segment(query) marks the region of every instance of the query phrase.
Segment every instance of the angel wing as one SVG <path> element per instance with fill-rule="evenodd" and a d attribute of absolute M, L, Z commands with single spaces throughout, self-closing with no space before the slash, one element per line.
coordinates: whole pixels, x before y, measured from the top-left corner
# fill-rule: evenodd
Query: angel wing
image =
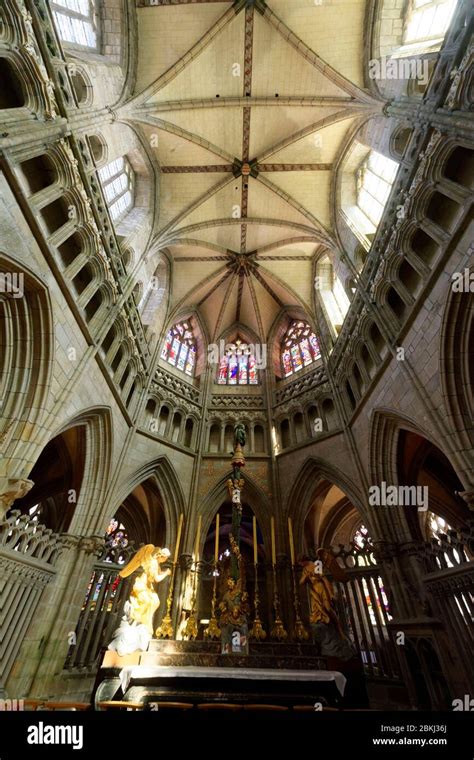
<path fill-rule="evenodd" d="M 151 544 L 147 544 L 140 548 L 125 567 L 118 573 L 122 578 L 126 578 L 130 575 L 141 566 L 152 556 L 155 550 L 155 546 Z"/>
<path fill-rule="evenodd" d="M 323 548 L 319 548 L 316 553 L 318 558 L 323 562 L 323 564 L 329 571 L 335 580 L 344 583 L 348 582 L 349 577 L 345 569 L 341 567 L 332 553 L 328 550 Z"/>

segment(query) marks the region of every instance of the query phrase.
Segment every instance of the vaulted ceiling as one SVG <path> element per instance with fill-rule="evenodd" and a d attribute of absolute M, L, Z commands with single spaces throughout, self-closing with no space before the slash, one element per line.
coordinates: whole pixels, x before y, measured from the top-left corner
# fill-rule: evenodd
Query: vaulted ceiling
<path fill-rule="evenodd" d="M 140 124 L 160 165 L 159 217 L 156 241 L 173 255 L 172 307 L 176 315 L 198 308 L 212 341 L 236 323 L 248 326 L 263 342 L 282 307 L 302 307 L 312 319 L 313 259 L 322 246 L 336 248 L 331 199 L 334 161 L 349 132 L 371 113 L 380 110 L 380 104 L 362 87 L 365 0 L 330 0 L 319 5 L 316 0 L 239 0 L 230 3 L 211 0 L 154 0 L 154 6 L 138 8 L 139 59 L 135 94 L 128 106 L 129 119 Z"/>

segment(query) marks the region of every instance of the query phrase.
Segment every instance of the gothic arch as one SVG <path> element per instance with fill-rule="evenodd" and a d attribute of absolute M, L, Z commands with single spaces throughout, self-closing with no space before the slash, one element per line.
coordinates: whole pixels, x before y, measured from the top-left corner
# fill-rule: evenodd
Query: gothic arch
<path fill-rule="evenodd" d="M 3 456 L 13 465 L 8 477 L 21 477 L 25 475 L 25 460 L 31 464 L 34 460 L 35 445 L 29 443 L 26 448 L 31 452 L 26 457 L 23 431 L 27 425 L 30 431 L 27 440 L 35 440 L 38 436 L 37 426 L 41 424 L 47 404 L 52 376 L 54 350 L 54 338 L 52 308 L 49 294 L 43 283 L 30 270 L 0 252 L 0 268 L 4 278 L 10 276 L 23 297 L 16 297 L 14 292 L 2 293 L 0 297 L 0 316 L 1 396 L 5 400 L 0 421 L 0 446 L 3 450 Z M 22 453 L 21 459 L 16 452 L 19 448 Z"/>
<path fill-rule="evenodd" d="M 400 430 L 404 429 L 426 439 L 439 449 L 450 462 L 455 472 L 458 465 L 452 461 L 451 454 L 440 446 L 438 440 L 411 419 L 395 411 L 388 409 L 378 409 L 373 412 L 370 429 L 369 444 L 369 468 L 370 482 L 375 484 L 384 481 L 397 484 L 397 443 Z"/>
<path fill-rule="evenodd" d="M 361 518 L 365 520 L 366 506 L 359 489 L 337 468 L 325 461 L 315 457 L 310 457 L 305 462 L 296 477 L 288 499 L 287 516 L 292 518 L 297 552 L 301 550 L 304 533 L 304 527 L 307 516 L 310 510 L 315 491 L 324 479 L 335 485 L 344 492 L 353 505 L 359 510 Z"/>
<path fill-rule="evenodd" d="M 114 508 L 107 513 L 112 515 L 134 489 L 152 476 L 157 484 L 162 498 L 162 502 L 166 523 L 166 546 L 174 546 L 176 541 L 179 515 L 185 512 L 185 497 L 177 474 L 167 456 L 162 456 L 144 465 L 133 473 L 119 486 L 113 499 Z"/>
<path fill-rule="evenodd" d="M 196 363 L 193 377 L 197 377 L 204 372 L 207 364 L 207 348 L 209 344 L 209 337 L 205 322 L 196 308 L 191 309 L 182 309 L 178 312 L 173 312 L 172 316 L 167 318 L 160 340 L 160 351 L 163 343 L 168 332 L 176 323 L 184 321 L 193 321 L 193 330 L 196 341 Z M 169 367 L 166 361 L 161 365 Z"/>
<path fill-rule="evenodd" d="M 460 441 L 461 447 L 469 451 L 474 447 L 474 429 L 472 421 L 474 417 L 474 400 L 473 395 L 474 373 L 474 310 L 472 306 L 472 292 L 460 292 L 456 293 L 450 288 L 444 312 L 440 340 L 440 368 L 442 391 L 445 403 L 448 410 L 450 419 L 456 422 L 455 428 Z M 470 276 L 473 277 L 471 268 Z"/>
<path fill-rule="evenodd" d="M 293 306 L 284 306 L 275 319 L 270 329 L 268 337 L 268 344 L 270 354 L 268 358 L 268 367 L 272 367 L 273 371 L 277 378 L 281 378 L 282 374 L 281 361 L 281 345 L 284 337 L 290 325 L 293 320 L 301 320 L 309 323 L 317 336 L 318 332 L 313 315 L 308 313 L 302 306 L 295 305 Z M 313 363 L 310 368 L 315 369 Z"/>
<path fill-rule="evenodd" d="M 73 418 L 64 423 L 51 435 L 49 441 L 76 426 L 85 426 L 85 443 L 86 447 L 83 479 L 75 512 L 70 528 L 70 532 L 75 533 L 86 532 L 92 534 L 101 533 L 102 514 L 96 510 L 97 504 L 103 504 L 110 471 L 113 446 L 113 429 L 110 408 L 105 406 L 91 408 L 83 411 Z"/>
<path fill-rule="evenodd" d="M 379 485 L 384 482 L 390 485 L 413 486 L 428 485 L 429 503 L 428 508 L 438 514 L 451 524 L 454 520 L 458 526 L 464 525 L 469 512 L 461 495 L 465 486 L 462 481 L 463 474 L 446 448 L 442 448 L 437 440 L 410 419 L 390 410 L 377 410 L 373 416 L 371 425 L 369 451 L 369 481 L 374 485 Z M 420 540 L 421 536 L 419 520 L 421 516 L 426 516 L 426 512 L 400 507 L 378 508 L 377 517 L 381 527 L 382 535 L 390 536 L 390 540 Z M 410 463 L 408 468 L 407 457 Z"/>
<path fill-rule="evenodd" d="M 270 519 L 272 511 L 268 497 L 248 474 L 244 473 L 245 484 L 242 494 L 242 500 L 249 505 L 256 517 L 266 547 L 270 547 Z M 215 516 L 224 501 L 230 500 L 226 485 L 229 475 L 225 475 L 210 489 L 198 506 L 197 513 L 202 515 L 202 521 L 201 542 L 203 546 Z"/>

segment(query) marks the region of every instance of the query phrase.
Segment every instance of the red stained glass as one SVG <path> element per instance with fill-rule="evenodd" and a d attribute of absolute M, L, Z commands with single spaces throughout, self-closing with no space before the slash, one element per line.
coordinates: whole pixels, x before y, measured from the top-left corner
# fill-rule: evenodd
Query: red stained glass
<path fill-rule="evenodd" d="M 299 371 L 304 367 L 310 366 L 313 362 L 320 358 L 320 352 L 319 341 L 308 323 L 301 321 L 291 323 L 281 345 L 281 363 L 284 377 L 289 377 L 294 373 Z"/>
<path fill-rule="evenodd" d="M 187 375 L 192 376 L 194 371 L 196 359 L 196 350 L 195 341 L 191 326 L 188 322 L 175 324 L 169 332 L 165 340 L 161 353 L 161 358 L 176 367 Z"/>

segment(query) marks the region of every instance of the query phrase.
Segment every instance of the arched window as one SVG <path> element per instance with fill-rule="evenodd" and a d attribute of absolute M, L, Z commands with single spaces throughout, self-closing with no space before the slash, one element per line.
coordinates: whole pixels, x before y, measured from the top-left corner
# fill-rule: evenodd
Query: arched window
<path fill-rule="evenodd" d="M 220 361 L 217 382 L 221 385 L 257 385 L 259 381 L 256 365 L 256 359 L 251 347 L 245 343 L 238 337 L 234 343 L 228 345 L 224 354 Z"/>
<path fill-rule="evenodd" d="M 98 171 L 98 175 L 100 179 L 111 217 L 114 222 L 120 221 L 132 207 L 133 199 L 134 173 L 127 159 L 121 156 L 108 164 Z"/>
<path fill-rule="evenodd" d="M 330 257 L 327 254 L 318 260 L 316 268 L 316 275 L 315 284 L 316 290 L 319 294 L 325 309 L 327 320 L 332 332 L 333 337 L 337 337 L 342 327 L 343 322 L 350 305 L 350 301 L 339 279 L 335 273 Z"/>
<path fill-rule="evenodd" d="M 405 24 L 403 41 L 405 46 L 409 46 L 415 43 L 424 43 L 432 49 L 433 44 L 440 46 L 451 21 L 456 5 L 457 0 L 411 0 L 409 6 Z"/>
<path fill-rule="evenodd" d="M 440 541 L 444 537 L 449 536 L 450 532 L 456 530 L 446 520 L 437 514 L 431 511 L 427 511 L 426 524 L 426 531 L 428 540 L 433 539 Z M 448 552 L 444 552 L 444 560 L 448 568 L 454 567 L 454 565 L 470 560 L 464 548 L 453 546 L 451 556 Z M 439 568 L 442 569 L 443 565 L 438 555 L 436 562 Z"/>
<path fill-rule="evenodd" d="M 354 544 L 360 549 L 364 549 L 367 545 L 372 543 L 368 530 L 362 523 L 357 529 L 354 534 L 353 539 Z"/>
<path fill-rule="evenodd" d="M 282 342 L 281 351 L 281 362 L 284 376 L 288 377 L 319 359 L 321 355 L 318 339 L 307 322 L 299 321 L 293 321 L 290 326 Z"/>
<path fill-rule="evenodd" d="M 98 46 L 97 21 L 95 9 L 95 4 L 93 0 L 54 0 L 51 4 L 51 8 L 59 36 L 63 41 L 84 48 L 97 50 Z"/>
<path fill-rule="evenodd" d="M 109 562 L 117 562 L 122 565 L 126 556 L 121 553 L 125 550 L 129 543 L 129 538 L 124 525 L 114 516 L 111 520 L 106 530 L 104 538 L 106 543 L 107 551 L 104 561 Z"/>
<path fill-rule="evenodd" d="M 398 168 L 398 163 L 382 155 L 376 151 L 372 150 L 357 172 L 357 204 L 359 208 L 373 226 L 373 232 L 377 227 L 381 218 L 393 184 Z"/>
<path fill-rule="evenodd" d="M 161 358 L 189 376 L 193 376 L 194 372 L 196 357 L 196 345 L 192 327 L 188 321 L 175 324 L 169 331 L 164 343 L 161 354 Z"/>

